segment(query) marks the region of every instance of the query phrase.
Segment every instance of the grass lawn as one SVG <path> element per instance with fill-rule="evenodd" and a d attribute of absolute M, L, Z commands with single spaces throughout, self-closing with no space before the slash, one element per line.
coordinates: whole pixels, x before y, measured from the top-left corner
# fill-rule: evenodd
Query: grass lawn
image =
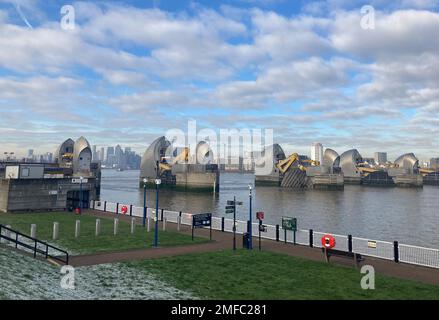
<path fill-rule="evenodd" d="M 139 249 L 152 247 L 154 233 L 152 227 L 149 233 L 145 231 L 142 226 L 136 225 L 135 235 L 130 233 L 130 223 L 119 220 L 119 231 L 117 236 L 113 236 L 113 218 L 101 218 L 101 234 L 95 238 L 95 226 L 96 218 L 89 216 L 78 216 L 70 212 L 60 212 L 58 213 L 0 214 L 0 223 L 4 225 L 11 225 L 12 229 L 17 230 L 25 234 L 30 234 L 30 224 L 37 224 L 37 239 L 44 240 L 71 251 L 75 254 L 81 254 L 114 251 L 121 251 L 129 249 Z M 206 242 L 210 240 L 196 237 L 193 242 L 190 236 L 185 235 L 175 232 L 164 231 L 159 230 L 159 246 L 175 246 Z M 53 222 L 59 222 L 59 240 L 52 240 Z M 79 238 L 75 238 L 75 220 L 81 220 L 81 230 Z"/>
<path fill-rule="evenodd" d="M 154 273 L 177 288 L 188 291 L 201 298 L 214 299 L 276 300 L 305 299 L 439 299 L 439 287 L 380 275 L 376 275 L 375 290 L 363 290 L 360 286 L 360 281 L 363 275 L 357 270 L 350 268 L 306 260 L 276 253 L 239 250 L 235 253 L 228 250 L 218 252 L 188 255 L 126 263 L 131 267 L 144 269 Z"/>

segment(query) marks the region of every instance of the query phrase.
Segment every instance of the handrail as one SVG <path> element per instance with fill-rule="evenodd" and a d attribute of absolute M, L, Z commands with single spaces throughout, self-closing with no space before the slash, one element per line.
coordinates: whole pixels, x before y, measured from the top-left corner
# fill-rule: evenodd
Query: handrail
<path fill-rule="evenodd" d="M 29 249 L 33 251 L 34 258 L 36 258 L 37 253 L 44 255 L 46 259 L 51 258 L 66 264 L 67 266 L 69 262 L 69 255 L 67 251 L 61 249 L 49 244 L 48 243 L 29 236 L 20 232 L 0 224 L 0 238 L 4 239 L 10 242 L 15 243 L 15 247 L 18 248 L 18 245 L 25 248 Z M 49 254 L 49 248 L 53 249 L 56 251 L 60 252 L 65 255 L 65 260 L 60 257 Z M 3 229 L 15 234 L 15 238 L 10 237 L 2 234 L 2 229 Z M 19 236 L 23 237 L 34 242 L 34 245 L 23 242 L 18 239 Z M 38 248 L 38 244 L 45 246 L 45 250 Z"/>

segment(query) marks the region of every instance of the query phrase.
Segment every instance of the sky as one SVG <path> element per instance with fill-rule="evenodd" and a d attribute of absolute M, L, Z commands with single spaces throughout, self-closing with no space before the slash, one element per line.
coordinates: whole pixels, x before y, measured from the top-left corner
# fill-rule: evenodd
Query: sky
<path fill-rule="evenodd" d="M 421 160 L 439 156 L 439 1 L 435 0 L 331 0 L 325 1 L 251 0 L 210 1 L 206 0 L 86 1 L 77 2 L 22 0 L 0 0 L 0 153 L 13 151 L 22 156 L 31 148 L 37 153 L 52 151 L 65 139 L 85 136 L 93 145 L 104 146 L 121 144 L 142 153 L 155 138 L 174 128 L 187 131 L 188 121 L 196 120 L 198 129 L 273 129 L 275 142 L 280 143 L 287 152 L 309 153 L 313 141 L 340 152 L 356 147 L 363 156 L 372 156 L 375 151 L 387 151 L 391 160 L 406 152 L 414 152 Z M 74 19 L 61 9 L 66 3 L 74 8 Z M 361 9 L 366 5 L 374 9 L 374 19 Z"/>

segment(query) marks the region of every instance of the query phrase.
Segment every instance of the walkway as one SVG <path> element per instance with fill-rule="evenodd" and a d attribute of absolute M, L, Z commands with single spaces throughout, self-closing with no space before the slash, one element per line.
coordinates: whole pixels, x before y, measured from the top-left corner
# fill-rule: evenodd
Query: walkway
<path fill-rule="evenodd" d="M 139 260 L 181 255 L 193 253 L 198 253 L 209 252 L 227 249 L 232 249 L 233 241 L 233 234 L 214 230 L 212 230 L 212 236 L 213 242 L 186 246 L 150 248 L 119 252 L 104 253 L 75 256 L 71 257 L 70 262 L 71 266 L 84 266 L 118 262 Z M 430 268 L 414 265 L 396 262 L 370 257 L 366 257 L 362 264 L 373 265 L 377 273 L 402 278 L 414 280 L 432 284 L 439 285 L 439 269 Z M 321 249 L 298 245 L 295 246 L 289 243 L 277 242 L 272 240 L 262 239 L 262 250 L 279 253 L 321 262 L 325 261 Z M 335 257 L 331 257 L 331 263 L 352 267 L 355 264 L 351 260 Z M 114 214 L 105 213 L 100 211 L 89 210 L 83 214 L 99 217 L 114 217 Z M 209 238 L 209 229 L 196 229 L 196 236 Z M 189 226 L 182 225 L 180 232 L 188 235 L 192 234 Z M 242 235 L 237 234 L 236 237 L 237 248 L 242 248 Z M 177 225 L 173 223 L 167 223 L 167 230 L 177 231 Z M 258 239 L 254 237 L 253 244 L 254 250 L 258 250 Z M 131 217 L 119 215 L 119 219 L 129 221 Z M 137 218 L 139 224 L 141 219 Z"/>

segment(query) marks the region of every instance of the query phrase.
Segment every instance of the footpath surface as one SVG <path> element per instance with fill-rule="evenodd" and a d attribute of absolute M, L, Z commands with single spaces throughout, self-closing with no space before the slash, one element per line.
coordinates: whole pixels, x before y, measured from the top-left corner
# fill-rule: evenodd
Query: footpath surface
<path fill-rule="evenodd" d="M 233 234 L 231 233 L 212 230 L 212 242 L 207 243 L 172 247 L 165 247 L 140 249 L 117 252 L 102 253 L 76 256 L 71 257 L 70 262 L 71 266 L 86 266 L 110 263 L 149 259 L 197 253 L 210 252 L 228 249 L 232 250 L 233 240 Z M 377 273 L 385 275 L 424 282 L 430 284 L 439 285 L 439 269 L 430 268 L 402 263 L 397 263 L 387 260 L 369 257 L 365 257 L 365 260 L 359 265 L 373 265 Z M 326 262 L 321 249 L 299 245 L 287 244 L 266 239 L 262 239 L 261 245 L 263 251 L 269 251 L 321 262 Z M 331 257 L 331 263 L 353 267 L 354 261 L 336 257 Z M 99 217 L 114 217 L 114 214 L 105 213 L 100 211 L 88 210 L 83 214 Z M 199 237 L 209 238 L 209 229 L 196 229 L 196 236 Z M 191 226 L 181 225 L 180 233 L 191 235 Z M 242 247 L 242 235 L 237 233 L 236 238 L 237 249 Z M 166 229 L 172 231 L 177 231 L 177 224 L 173 223 L 167 223 Z M 254 250 L 258 250 L 258 238 L 253 238 L 253 244 Z M 129 221 L 129 216 L 118 215 L 120 219 Z M 137 218 L 137 222 L 140 223 L 141 218 Z M 160 229 L 163 227 L 160 221 Z"/>

